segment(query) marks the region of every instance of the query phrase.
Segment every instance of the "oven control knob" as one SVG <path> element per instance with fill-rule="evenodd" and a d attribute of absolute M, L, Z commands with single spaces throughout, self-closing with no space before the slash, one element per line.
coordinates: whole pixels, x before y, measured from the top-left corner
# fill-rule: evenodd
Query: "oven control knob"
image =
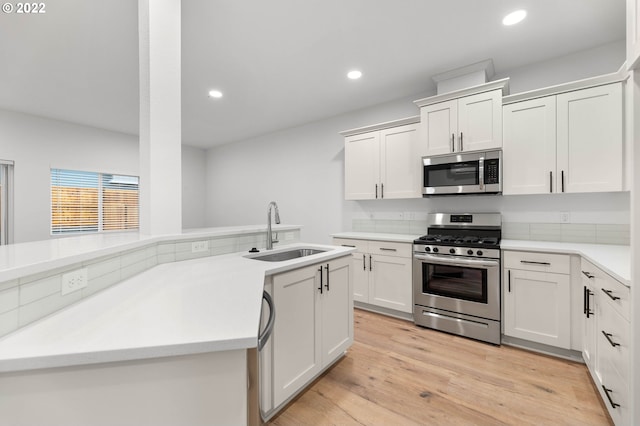
<path fill-rule="evenodd" d="M 467 252 L 468 255 L 473 255 L 474 251 L 473 253 L 473 250 L 469 249 Z"/>
<path fill-rule="evenodd" d="M 449 251 L 450 254 L 455 254 L 456 250 L 453 248 L 452 247 Z"/>
<path fill-rule="evenodd" d="M 434 249 L 433 247 L 433 252 L 435 253 L 439 252 L 439 250 L 436 246 Z"/>
<path fill-rule="evenodd" d="M 425 247 L 424 250 L 426 252 L 430 252 L 431 250 L 431 248 L 429 247 Z"/>
<path fill-rule="evenodd" d="M 480 250 L 478 250 L 477 253 L 478 256 L 482 256 L 483 254 L 484 253 Z"/>

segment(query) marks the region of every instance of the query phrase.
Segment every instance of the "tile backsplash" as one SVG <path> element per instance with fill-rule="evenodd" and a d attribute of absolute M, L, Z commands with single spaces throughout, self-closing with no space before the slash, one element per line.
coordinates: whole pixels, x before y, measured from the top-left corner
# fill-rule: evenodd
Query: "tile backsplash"
<path fill-rule="evenodd" d="M 205 238 L 154 243 L 148 246 L 94 259 L 45 272 L 23 277 L 19 279 L 0 283 L 0 337 L 38 320 L 124 280 L 147 270 L 158 264 L 231 253 L 248 250 L 253 247 L 263 247 L 267 244 L 265 232 L 213 238 Z M 65 295 L 61 295 L 62 275 L 81 268 L 87 268 L 87 287 Z M 300 230 L 274 231 L 274 238 L 279 240 L 281 245 L 300 242 Z M 208 250 L 192 252 L 192 242 L 208 241 Z"/>
<path fill-rule="evenodd" d="M 534 223 L 502 222 L 502 238 L 516 240 L 530 240 L 587 243 L 626 245 L 630 245 L 630 224 L 596 224 L 574 223 Z M 421 235 L 426 233 L 428 226 L 426 220 L 363 219 L 352 219 L 352 230 L 358 232 L 372 232 Z"/>

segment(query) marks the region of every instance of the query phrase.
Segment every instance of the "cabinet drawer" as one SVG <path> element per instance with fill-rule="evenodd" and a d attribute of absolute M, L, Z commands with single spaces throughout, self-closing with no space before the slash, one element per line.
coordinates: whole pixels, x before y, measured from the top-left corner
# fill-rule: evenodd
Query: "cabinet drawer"
<path fill-rule="evenodd" d="M 598 326 L 597 333 L 599 341 L 598 345 L 603 352 L 603 359 L 608 360 L 619 375 L 626 380 L 629 373 L 630 354 L 629 349 L 630 325 L 625 319 L 608 304 L 604 302 L 601 312 L 601 317 L 598 321 Z M 604 333 L 608 333 L 606 337 Z"/>
<path fill-rule="evenodd" d="M 336 245 L 350 247 L 356 247 L 356 253 L 364 253 L 368 252 L 368 240 L 349 239 L 337 238 L 333 238 L 333 244 Z"/>
<path fill-rule="evenodd" d="M 402 257 L 410 258 L 412 255 L 412 244 L 406 243 L 389 242 L 379 241 L 369 241 L 369 253 L 374 254 Z"/>
<path fill-rule="evenodd" d="M 619 373 L 615 370 L 610 362 L 605 359 L 602 364 L 602 384 L 596 384 L 599 388 L 603 401 L 609 412 L 615 425 L 630 425 L 629 416 L 630 418 L 629 395 L 629 387 L 627 383 Z M 612 403 L 619 405 L 614 407 Z M 603 391 L 606 387 L 607 392 Z"/>
<path fill-rule="evenodd" d="M 608 302 L 625 320 L 630 321 L 630 293 L 629 288 L 612 277 L 590 262 L 583 259 L 581 263 L 581 270 L 583 277 L 588 277 L 595 287 L 597 292 L 602 296 L 601 300 Z"/>
<path fill-rule="evenodd" d="M 508 269 L 516 269 L 534 271 L 566 274 L 570 274 L 570 256 L 566 255 L 545 253 L 513 251 L 504 251 L 504 267 Z"/>

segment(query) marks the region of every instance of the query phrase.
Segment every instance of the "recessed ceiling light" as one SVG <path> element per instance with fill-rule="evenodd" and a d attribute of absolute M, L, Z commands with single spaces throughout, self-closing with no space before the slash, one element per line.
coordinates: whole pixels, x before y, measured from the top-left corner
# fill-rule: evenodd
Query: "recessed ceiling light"
<path fill-rule="evenodd" d="M 513 25 L 520 22 L 525 18 L 527 14 L 526 10 L 517 10 L 505 16 L 502 21 L 503 25 L 508 26 Z"/>
<path fill-rule="evenodd" d="M 362 72 L 358 70 L 353 70 L 349 72 L 348 71 L 347 77 L 350 79 L 354 80 L 358 79 L 362 77 Z"/>
<path fill-rule="evenodd" d="M 222 92 L 221 92 L 217 90 L 212 90 L 208 92 L 209 96 L 213 98 L 220 98 L 223 96 Z"/>

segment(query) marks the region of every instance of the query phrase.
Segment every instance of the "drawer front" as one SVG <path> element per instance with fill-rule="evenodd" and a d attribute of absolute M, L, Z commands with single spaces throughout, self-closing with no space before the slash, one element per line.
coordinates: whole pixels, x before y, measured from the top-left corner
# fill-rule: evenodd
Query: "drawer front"
<path fill-rule="evenodd" d="M 557 273 L 566 274 L 570 274 L 570 255 L 544 253 L 515 251 L 504 251 L 504 267 L 508 269 L 516 269 L 543 272 Z"/>
<path fill-rule="evenodd" d="M 596 384 L 599 388 L 603 401 L 609 412 L 615 425 L 630 425 L 630 408 L 629 387 L 626 381 L 618 373 L 609 361 L 605 359 L 602 364 L 602 384 Z M 617 404 L 616 408 L 611 404 Z M 604 388 L 607 389 L 606 393 Z"/>
<path fill-rule="evenodd" d="M 592 282 L 602 300 L 608 302 L 625 320 L 630 321 L 630 292 L 629 288 L 613 278 L 596 266 L 586 260 L 582 260 L 581 265 L 581 272 L 584 277 L 589 277 L 590 282 Z"/>
<path fill-rule="evenodd" d="M 356 253 L 364 253 L 368 252 L 368 240 L 349 239 L 337 238 L 333 238 L 333 243 L 334 245 L 350 247 L 356 247 Z"/>
<path fill-rule="evenodd" d="M 410 258 L 412 255 L 412 244 L 408 243 L 387 242 L 381 241 L 369 241 L 369 252 L 372 254 Z"/>
<path fill-rule="evenodd" d="M 601 317 L 598 322 L 597 337 L 599 340 L 599 347 L 603 352 L 603 359 L 607 360 L 619 375 L 626 380 L 629 375 L 630 353 L 629 347 L 630 331 L 630 326 L 628 322 L 605 301 L 602 306 Z"/>

